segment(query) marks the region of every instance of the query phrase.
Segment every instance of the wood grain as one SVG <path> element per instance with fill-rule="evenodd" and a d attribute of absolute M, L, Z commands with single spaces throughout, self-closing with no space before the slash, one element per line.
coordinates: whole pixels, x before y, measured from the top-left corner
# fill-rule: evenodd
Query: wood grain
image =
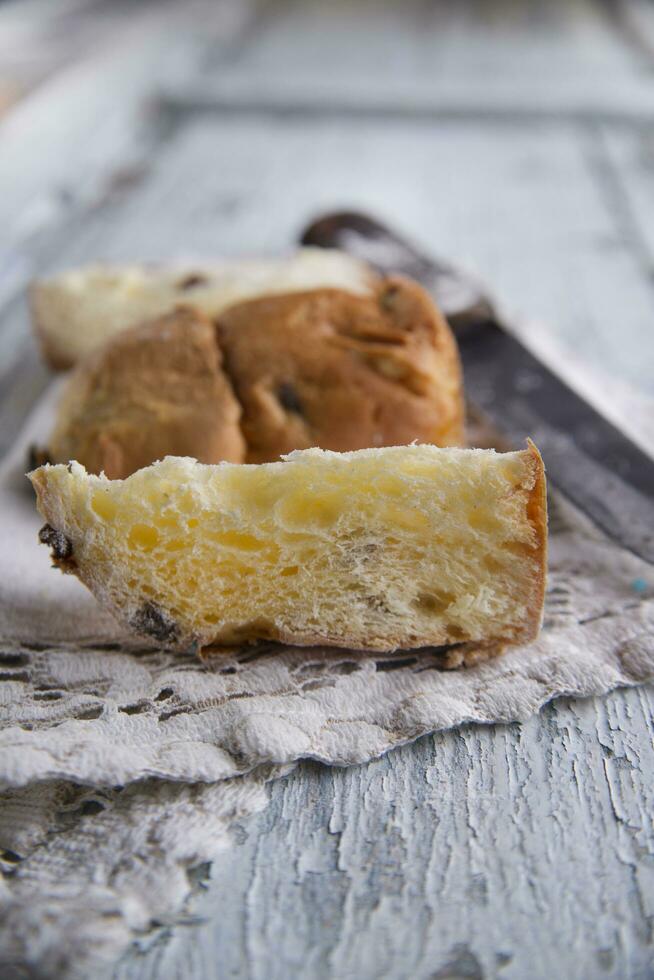
<path fill-rule="evenodd" d="M 234 59 L 211 66 L 202 75 L 176 86 L 162 86 L 173 105 L 222 109 L 241 114 L 263 108 L 282 113 L 363 114 L 421 116 L 424 120 L 457 117 L 476 121 L 557 118 L 578 120 L 610 117 L 622 122 L 652 119 L 653 107 L 647 69 L 650 60 L 643 45 L 645 14 L 639 10 L 639 18 L 612 11 L 613 5 L 584 0 L 494 0 L 464 0 L 455 4 L 422 0 L 322 3 L 318 0 L 284 0 L 273 5 L 263 28 L 251 34 Z"/>
<path fill-rule="evenodd" d="M 389 978 L 407 980 L 473 978 L 520 980 L 650 977 L 654 905 L 653 746 L 639 734 L 651 724 L 652 692 L 643 689 L 613 694 L 601 700 L 557 702 L 523 726 L 470 727 L 429 737 L 366 766 L 333 771 L 311 764 L 272 789 L 271 805 L 264 813 L 235 830 L 237 845 L 215 864 L 210 883 L 191 905 L 192 913 L 207 920 L 191 930 L 177 929 L 171 940 L 153 948 L 146 960 L 131 958 L 116 974 L 116 979 L 167 977 L 248 977 L 264 980 L 289 978 Z"/>

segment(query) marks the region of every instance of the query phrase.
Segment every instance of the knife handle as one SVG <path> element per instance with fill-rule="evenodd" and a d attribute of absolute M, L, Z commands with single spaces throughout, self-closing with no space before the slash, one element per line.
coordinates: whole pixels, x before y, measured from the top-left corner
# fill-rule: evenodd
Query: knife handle
<path fill-rule="evenodd" d="M 437 274 L 445 270 L 439 263 L 425 258 L 407 241 L 380 223 L 362 213 L 345 211 L 327 214 L 312 222 L 301 235 L 300 243 L 325 248 L 338 248 L 378 268 L 385 273 L 394 268 L 419 279 L 426 274 Z M 417 267 L 414 273 L 407 271 L 413 266 Z"/>

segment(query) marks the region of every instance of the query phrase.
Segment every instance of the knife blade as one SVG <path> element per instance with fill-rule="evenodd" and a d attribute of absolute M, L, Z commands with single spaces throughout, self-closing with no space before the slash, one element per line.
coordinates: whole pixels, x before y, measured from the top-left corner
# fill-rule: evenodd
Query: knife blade
<path fill-rule="evenodd" d="M 491 303 L 475 279 L 441 261 L 435 260 L 382 224 L 356 211 L 328 214 L 309 225 L 300 237 L 303 244 L 338 248 L 370 263 L 383 274 L 398 273 L 413 277 L 434 295 L 456 334 L 463 363 L 466 392 L 475 409 L 485 415 L 516 448 L 530 436 L 543 454 L 549 480 L 609 536 L 643 559 L 654 564 L 654 461 L 551 371 L 503 327 Z"/>

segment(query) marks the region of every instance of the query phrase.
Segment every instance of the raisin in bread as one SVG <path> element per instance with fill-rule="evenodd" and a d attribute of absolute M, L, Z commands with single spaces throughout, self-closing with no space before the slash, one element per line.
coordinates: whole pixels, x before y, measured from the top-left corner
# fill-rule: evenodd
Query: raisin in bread
<path fill-rule="evenodd" d="M 166 455 L 194 456 L 202 462 L 267 462 L 295 449 L 317 446 L 337 451 L 418 442 L 440 445 L 460 445 L 464 439 L 464 403 L 458 351 L 449 327 L 424 289 L 406 278 L 378 279 L 366 296 L 332 288 L 263 297 L 235 305 L 218 316 L 214 325 L 200 312 L 182 308 L 157 320 L 119 333 L 78 365 L 68 382 L 47 452 L 52 462 L 79 461 L 91 472 L 119 479 Z"/>
<path fill-rule="evenodd" d="M 340 454 L 313 449 L 294 452 L 283 461 L 260 465 L 204 465 L 187 458 L 168 458 L 119 482 L 88 474 L 80 464 L 43 466 L 30 474 L 45 521 L 40 538 L 51 545 L 56 565 L 77 575 L 104 605 L 129 627 L 162 645 L 189 650 L 266 638 L 303 645 L 322 644 L 381 651 L 436 645 L 479 656 L 495 654 L 507 645 L 526 643 L 537 634 L 542 614 L 546 560 L 546 507 L 544 469 L 535 446 L 501 455 L 491 450 L 441 449 L 430 446 L 405 446 Z"/>
<path fill-rule="evenodd" d="M 326 286 L 366 295 L 376 276 L 365 263 L 336 250 L 305 248 L 287 258 L 174 266 L 156 265 L 94 265 L 76 269 L 33 283 L 30 290 L 30 303 L 34 328 L 45 358 L 53 368 L 62 369 L 70 367 L 113 335 L 130 326 L 170 311 L 179 303 L 188 303 L 212 317 L 241 300 L 265 294 L 307 290 Z"/>

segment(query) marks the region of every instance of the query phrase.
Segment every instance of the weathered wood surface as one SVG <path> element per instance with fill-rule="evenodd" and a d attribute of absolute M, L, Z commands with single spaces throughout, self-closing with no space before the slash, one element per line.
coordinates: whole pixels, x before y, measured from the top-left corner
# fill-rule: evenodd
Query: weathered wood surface
<path fill-rule="evenodd" d="M 265 108 L 282 112 L 378 114 L 399 113 L 411 116 L 466 117 L 473 119 L 565 117 L 575 119 L 612 118 L 620 122 L 652 118 L 653 108 L 647 68 L 654 53 L 639 42 L 650 28 L 642 13 L 637 23 L 592 0 L 528 0 L 516 4 L 515 0 L 464 0 L 455 4 L 416 0 L 402 4 L 381 0 L 354 3 L 343 0 L 328 4 L 288 0 L 278 4 L 265 26 L 228 64 L 218 63 L 185 86 L 164 87 L 172 102 L 242 112 Z"/>
<path fill-rule="evenodd" d="M 384 978 L 395 980 L 477 980 L 495 977 L 507 980 L 651 978 L 654 904 L 654 829 L 652 825 L 654 748 L 642 734 L 649 727 L 653 704 L 651 692 L 634 690 L 596 701 L 558 702 L 523 726 L 471 727 L 430 737 L 368 765 L 347 770 L 328 770 L 309 764 L 273 788 L 270 808 L 235 831 L 238 844 L 214 865 L 212 881 L 190 907 L 202 924 L 178 928 L 141 959 L 132 958 L 116 972 L 116 980 L 248 977 L 254 980 Z"/>
<path fill-rule="evenodd" d="M 550 339 L 535 333 L 532 341 L 578 382 L 581 364 L 586 385 L 607 412 L 649 441 L 652 423 L 634 408 L 654 392 L 651 364 L 654 245 L 654 84 L 649 9 L 628 3 L 430 4 L 409 4 L 333 3 L 144 5 L 128 17 L 113 19 L 105 41 L 28 96 L 0 121 L 0 316 L 0 440 L 6 446 L 28 405 L 47 380 L 29 338 L 22 294 L 28 276 L 95 258 L 125 259 L 270 251 L 289 246 L 308 217 L 341 205 L 369 208 L 403 227 L 430 248 L 479 272 L 513 312 L 548 324 Z M 116 971 L 116 978 L 427 978 L 645 978 L 653 976 L 654 874 L 652 692 L 643 688 L 584 703 L 558 702 L 526 725 L 445 732 L 362 768 L 334 772 L 309 764 L 272 789 L 271 808 L 237 830 L 238 845 L 214 865 L 211 883 L 190 902 L 189 912 L 204 921 L 166 930 L 146 953 L 132 953 Z"/>

